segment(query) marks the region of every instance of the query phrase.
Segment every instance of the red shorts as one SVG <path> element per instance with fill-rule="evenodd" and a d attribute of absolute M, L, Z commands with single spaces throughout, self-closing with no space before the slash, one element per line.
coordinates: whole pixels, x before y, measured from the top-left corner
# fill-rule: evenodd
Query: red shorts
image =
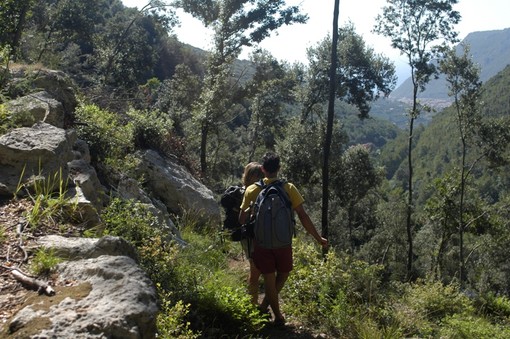
<path fill-rule="evenodd" d="M 292 246 L 274 249 L 266 249 L 259 246 L 254 242 L 255 245 L 252 257 L 256 267 L 260 270 L 262 274 L 265 274 L 277 272 L 287 273 L 291 271 L 293 267 Z"/>

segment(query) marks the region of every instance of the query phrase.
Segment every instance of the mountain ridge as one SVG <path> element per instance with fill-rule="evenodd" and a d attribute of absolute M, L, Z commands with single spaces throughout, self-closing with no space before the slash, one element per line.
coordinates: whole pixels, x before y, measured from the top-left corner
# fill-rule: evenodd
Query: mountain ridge
<path fill-rule="evenodd" d="M 510 27 L 501 30 L 479 31 L 470 33 L 456 46 L 457 52 L 462 52 L 462 46 L 465 44 L 470 46 L 470 52 L 474 62 L 480 66 L 480 80 L 485 82 L 502 70 L 510 63 Z M 418 97 L 430 101 L 449 101 L 447 86 L 444 77 L 439 77 L 430 81 L 424 92 L 419 93 Z M 398 87 L 391 93 L 390 99 L 405 101 L 411 99 L 412 87 L 411 77 L 409 77 Z"/>

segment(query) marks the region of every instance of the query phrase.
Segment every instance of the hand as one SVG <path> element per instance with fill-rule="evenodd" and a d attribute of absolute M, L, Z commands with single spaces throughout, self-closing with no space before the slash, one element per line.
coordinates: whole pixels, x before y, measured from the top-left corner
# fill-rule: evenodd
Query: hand
<path fill-rule="evenodd" d="M 319 238 L 321 239 L 318 239 L 319 244 L 324 248 L 328 247 L 329 243 L 327 239 L 322 237 Z"/>

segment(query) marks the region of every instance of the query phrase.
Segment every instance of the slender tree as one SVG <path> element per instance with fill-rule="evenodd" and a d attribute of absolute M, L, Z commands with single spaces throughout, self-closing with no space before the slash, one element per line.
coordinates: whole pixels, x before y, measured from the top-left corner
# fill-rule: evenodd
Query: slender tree
<path fill-rule="evenodd" d="M 418 93 L 424 90 L 431 77 L 438 73 L 434 61 L 440 57 L 445 47 L 449 44 L 457 42 L 457 34 L 452 27 L 460 21 L 460 14 L 452 8 L 459 0 L 387 0 L 387 6 L 383 7 L 383 13 L 377 16 L 374 32 L 390 38 L 392 43 L 392 47 L 398 49 L 406 58 L 411 70 L 411 79 L 413 87 L 412 98 L 412 105 L 409 115 L 408 154 L 408 191 L 406 229 L 408 241 L 407 270 L 408 279 L 413 279 L 413 263 L 414 259 L 413 248 L 413 223 L 412 219 L 413 209 L 413 168 L 412 155 L 414 122 L 419 116 L 422 109 L 418 101 Z"/>
<path fill-rule="evenodd" d="M 336 88 L 336 72 L 338 60 L 337 61 L 338 35 L 339 0 L 335 0 L 333 16 L 333 34 L 331 44 L 331 62 L 329 74 L 330 83 L 329 88 L 328 108 L 326 132 L 324 147 L 324 155 L 322 173 L 322 236 L 326 238 L 328 237 L 328 222 L 329 200 L 329 165 L 333 126 L 334 120 L 334 107 Z"/>
<path fill-rule="evenodd" d="M 8 49 L 7 54 L 7 58 L 10 58 L 16 61 L 23 30 L 28 16 L 34 0 L 4 0 L 0 6 L 0 49 L 7 47 Z"/>
<path fill-rule="evenodd" d="M 338 45 L 335 52 L 331 51 L 332 43 L 331 38 L 326 38 L 308 50 L 309 66 L 306 82 L 307 85 L 302 98 L 303 102 L 302 121 L 313 122 L 317 116 L 325 133 L 323 150 L 322 177 L 323 190 L 322 195 L 322 230 L 323 236 L 328 236 L 328 207 L 329 191 L 330 149 L 332 145 L 332 133 L 334 122 L 334 101 L 339 100 L 357 107 L 362 118 L 367 117 L 370 109 L 370 102 L 382 95 L 389 95 L 395 84 L 394 65 L 385 57 L 375 54 L 372 48 L 367 47 L 361 36 L 357 35 L 352 24 L 338 29 Z M 328 115 L 326 120 L 323 116 L 323 110 L 325 102 L 328 102 Z M 341 153 L 340 145 L 333 145 L 337 150 L 337 155 Z M 332 54 L 336 61 L 331 61 Z M 333 96 L 330 95 L 333 88 Z"/>
<path fill-rule="evenodd" d="M 464 206 L 466 187 L 468 178 L 475 163 L 468 167 L 466 157 L 469 145 L 469 140 L 471 140 L 475 130 L 479 125 L 480 119 L 480 103 L 481 87 L 482 83 L 479 79 L 480 69 L 472 61 L 469 54 L 469 47 L 464 45 L 464 53 L 458 56 L 454 48 L 447 52 L 446 57 L 441 61 L 440 66 L 441 71 L 445 74 L 449 90 L 449 95 L 453 97 L 454 101 L 454 108 L 456 115 L 456 120 L 461 142 L 461 156 L 459 193 L 458 216 L 459 254 L 459 272 L 461 284 L 463 284 L 465 280 L 464 239 L 464 231 L 466 227 L 464 215 Z"/>

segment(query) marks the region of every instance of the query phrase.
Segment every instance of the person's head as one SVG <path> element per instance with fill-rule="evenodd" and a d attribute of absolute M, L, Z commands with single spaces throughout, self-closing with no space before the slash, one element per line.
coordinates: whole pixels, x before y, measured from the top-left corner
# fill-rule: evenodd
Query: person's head
<path fill-rule="evenodd" d="M 278 155 L 274 153 L 270 152 L 269 152 L 264 155 L 263 160 L 262 167 L 265 174 L 269 177 L 276 175 L 280 168 L 280 159 Z"/>
<path fill-rule="evenodd" d="M 246 187 L 254 183 L 260 179 L 264 177 L 264 175 L 262 171 L 260 163 L 256 162 L 250 162 L 245 166 L 244 171 L 242 178 L 242 184 Z"/>

